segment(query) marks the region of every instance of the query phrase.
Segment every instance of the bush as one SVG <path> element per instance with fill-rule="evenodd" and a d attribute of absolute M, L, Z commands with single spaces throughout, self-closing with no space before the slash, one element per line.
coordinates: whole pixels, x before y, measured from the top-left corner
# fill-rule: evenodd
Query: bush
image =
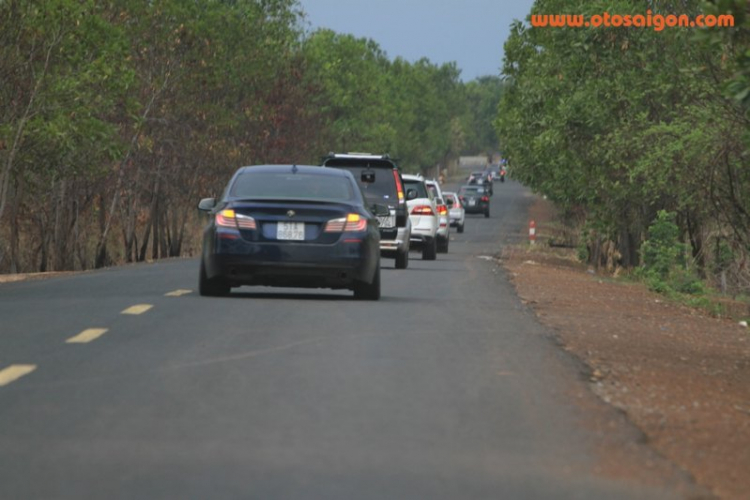
<path fill-rule="evenodd" d="M 661 210 L 648 230 L 647 239 L 640 247 L 642 265 L 638 273 L 646 282 L 651 289 L 660 293 L 676 292 L 690 294 L 700 294 L 705 293 L 705 285 L 695 274 L 688 269 L 685 257 L 686 253 L 686 245 L 680 241 L 680 230 L 675 222 L 676 214 Z"/>

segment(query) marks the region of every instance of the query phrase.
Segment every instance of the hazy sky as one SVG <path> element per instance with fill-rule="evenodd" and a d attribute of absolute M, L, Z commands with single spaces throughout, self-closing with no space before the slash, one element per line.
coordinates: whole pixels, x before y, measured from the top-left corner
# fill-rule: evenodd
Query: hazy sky
<path fill-rule="evenodd" d="M 461 76 L 464 82 L 484 75 L 499 75 L 502 63 L 503 45 L 509 33 L 509 25 L 515 19 L 525 19 L 534 0 L 298 0 L 306 13 L 310 29 L 325 27 L 341 33 L 346 33 L 375 40 L 391 59 L 400 56 L 412 62 L 424 56 L 439 64 L 454 61 L 462 71 Z"/>

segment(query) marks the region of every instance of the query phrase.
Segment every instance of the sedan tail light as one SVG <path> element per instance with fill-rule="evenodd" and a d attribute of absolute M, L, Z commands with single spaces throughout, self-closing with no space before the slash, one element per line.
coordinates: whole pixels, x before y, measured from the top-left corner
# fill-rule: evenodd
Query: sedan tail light
<path fill-rule="evenodd" d="M 236 228 L 236 217 L 235 211 L 230 209 L 226 209 L 217 213 L 215 217 L 215 225 L 222 227 Z"/>
<path fill-rule="evenodd" d="M 487 196 L 482 196 L 480 201 L 489 202 L 489 197 Z"/>
<path fill-rule="evenodd" d="M 448 214 L 448 210 L 446 205 L 439 205 L 437 208 L 439 214 L 442 215 L 446 215 Z"/>
<path fill-rule="evenodd" d="M 328 233 L 343 232 L 361 232 L 367 229 L 367 220 L 358 214 L 350 213 L 346 217 L 329 220 L 326 225 L 324 231 Z"/>
<path fill-rule="evenodd" d="M 215 219 L 216 226 L 237 229 L 255 230 L 257 227 L 255 219 L 249 216 L 238 214 L 233 209 L 225 209 L 216 214 Z"/>
<path fill-rule="evenodd" d="M 421 205 L 414 207 L 411 212 L 412 215 L 425 215 L 430 216 L 434 215 L 434 213 L 431 206 L 427 205 Z"/>

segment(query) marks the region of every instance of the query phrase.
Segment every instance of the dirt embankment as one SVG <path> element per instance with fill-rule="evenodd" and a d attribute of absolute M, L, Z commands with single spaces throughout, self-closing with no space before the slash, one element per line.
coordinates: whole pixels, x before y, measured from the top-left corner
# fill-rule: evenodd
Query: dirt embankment
<path fill-rule="evenodd" d="M 532 306 L 541 321 L 555 331 L 565 349 L 583 361 L 591 370 L 591 388 L 602 400 L 623 410 L 631 421 L 642 430 L 657 451 L 691 473 L 699 484 L 707 487 L 722 498 L 750 498 L 750 331 L 731 320 L 712 318 L 698 311 L 673 303 L 638 284 L 621 282 L 606 276 L 598 276 L 575 260 L 572 251 L 546 248 L 542 245 L 546 225 L 553 222 L 553 208 L 540 199 L 532 210 L 540 239 L 535 248 L 507 248 L 502 258 L 522 300 Z"/>

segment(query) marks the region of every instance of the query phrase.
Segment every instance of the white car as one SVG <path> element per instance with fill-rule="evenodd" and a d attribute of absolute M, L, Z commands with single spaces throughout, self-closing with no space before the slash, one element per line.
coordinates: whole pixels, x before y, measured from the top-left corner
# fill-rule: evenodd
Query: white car
<path fill-rule="evenodd" d="M 437 205 L 439 219 L 439 223 L 437 235 L 437 249 L 438 253 L 448 253 L 450 238 L 450 228 L 448 208 L 445 202 L 439 182 L 433 179 L 434 180 L 424 180 L 427 187 L 432 193 Z"/>
<path fill-rule="evenodd" d="M 449 220 L 451 226 L 457 227 L 457 233 L 464 233 L 465 215 L 465 210 L 461 203 L 457 193 L 445 191 L 443 194 L 445 196 L 445 200 L 449 210 Z"/>
<path fill-rule="evenodd" d="M 439 219 L 436 201 L 421 175 L 414 175 L 402 174 L 406 195 L 408 212 L 411 225 L 411 245 L 422 247 L 422 260 L 435 260 L 437 251 L 437 237 L 439 226 Z"/>

